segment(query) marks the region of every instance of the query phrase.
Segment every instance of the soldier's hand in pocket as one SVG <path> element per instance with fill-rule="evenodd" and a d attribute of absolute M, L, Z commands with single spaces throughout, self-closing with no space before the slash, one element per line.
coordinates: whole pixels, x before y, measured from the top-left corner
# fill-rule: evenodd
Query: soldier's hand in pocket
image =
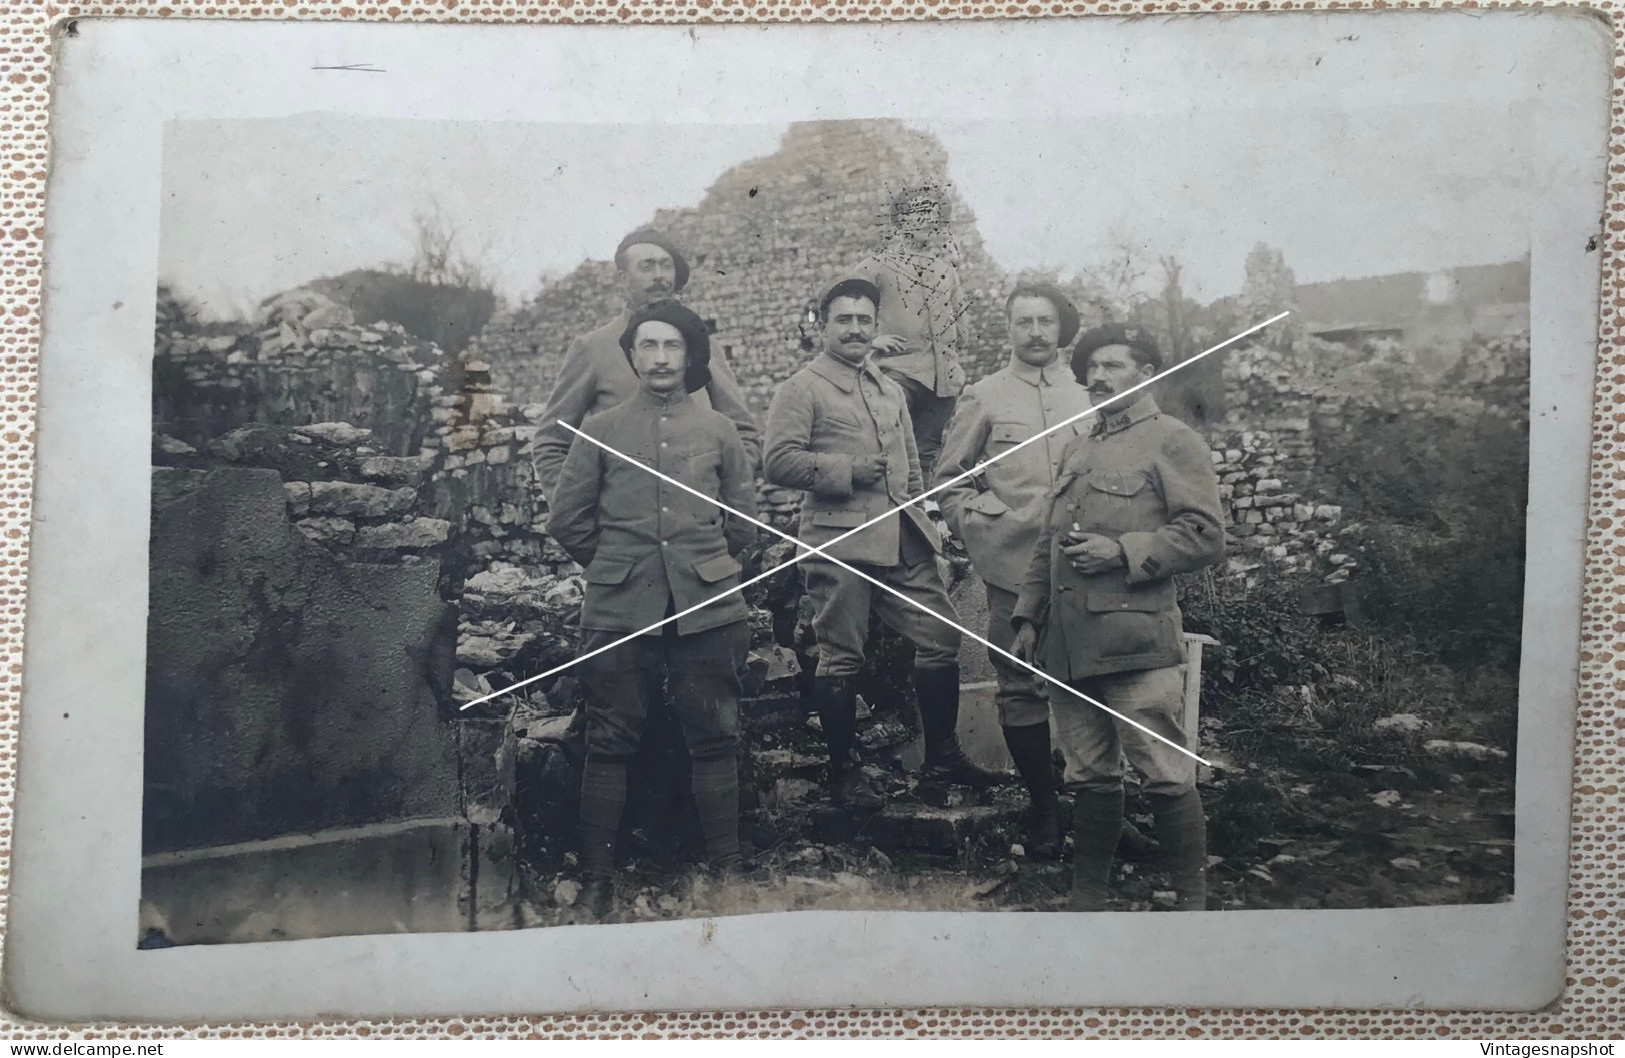
<path fill-rule="evenodd" d="M 1061 549 L 1076 572 L 1087 575 L 1103 572 L 1126 565 L 1126 557 L 1118 541 L 1097 534 L 1073 533 L 1068 538 L 1071 542 Z"/>
<path fill-rule="evenodd" d="M 884 475 L 886 468 L 886 462 L 884 456 L 853 456 L 852 479 L 855 485 L 867 486 L 876 483 Z"/>

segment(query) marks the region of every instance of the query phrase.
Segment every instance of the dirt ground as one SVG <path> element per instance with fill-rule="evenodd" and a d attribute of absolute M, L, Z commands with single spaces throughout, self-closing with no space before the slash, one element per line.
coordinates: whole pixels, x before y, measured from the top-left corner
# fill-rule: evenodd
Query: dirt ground
<path fill-rule="evenodd" d="M 1209 910 L 1370 908 L 1503 901 L 1511 898 L 1513 862 L 1512 769 L 1504 762 L 1466 762 L 1450 771 L 1372 765 L 1313 775 L 1258 768 L 1216 769 L 1202 788 L 1210 820 Z M 958 856 L 881 849 L 861 843 L 787 842 L 752 856 L 746 870 L 720 885 L 690 868 L 674 868 L 634 855 L 618 880 L 617 908 L 610 921 L 631 921 L 800 910 L 1064 911 L 1070 868 L 1066 862 L 1040 862 L 1012 853 L 1021 836 L 1014 820 L 1002 820 L 971 836 Z M 1111 911 L 1156 911 L 1172 901 L 1152 845 L 1125 843 L 1113 873 Z M 574 865 L 565 861 L 555 870 L 532 873 L 517 924 L 535 926 L 582 922 Z M 1137 797 L 1130 796 L 1128 819 L 1147 837 L 1155 837 L 1152 820 Z M 995 805 L 1020 805 L 1021 795 L 1009 789 L 988 800 Z"/>

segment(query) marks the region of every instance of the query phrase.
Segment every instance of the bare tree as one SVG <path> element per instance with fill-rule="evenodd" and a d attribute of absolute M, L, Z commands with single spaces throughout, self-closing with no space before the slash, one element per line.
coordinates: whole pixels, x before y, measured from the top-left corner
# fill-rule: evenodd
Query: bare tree
<path fill-rule="evenodd" d="M 1151 295 L 1145 290 L 1149 271 L 1139 251 L 1125 241 L 1120 241 L 1109 259 L 1102 264 L 1078 270 L 1078 279 L 1083 301 L 1107 319 L 1120 322 L 1129 320 Z"/>
<path fill-rule="evenodd" d="M 437 200 L 431 199 L 427 206 L 413 214 L 414 258 L 405 270 L 412 279 L 424 283 L 468 289 L 491 289 L 491 279 L 479 261 L 488 247 L 472 257 L 459 248 L 460 234 Z"/>

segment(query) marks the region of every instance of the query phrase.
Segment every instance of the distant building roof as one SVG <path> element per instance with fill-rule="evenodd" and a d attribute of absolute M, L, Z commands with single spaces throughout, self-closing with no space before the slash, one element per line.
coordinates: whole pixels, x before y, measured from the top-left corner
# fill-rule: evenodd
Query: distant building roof
<path fill-rule="evenodd" d="M 1433 273 L 1411 272 L 1297 285 L 1295 293 L 1301 317 L 1318 322 L 1321 329 L 1367 329 L 1378 326 L 1400 327 L 1405 321 L 1417 319 L 1441 304 L 1437 299 L 1442 295 L 1450 299 L 1445 304 L 1467 307 L 1528 303 L 1529 297 L 1529 260 L 1525 259 L 1501 264 L 1466 266 Z"/>
<path fill-rule="evenodd" d="M 1333 342 L 1344 342 L 1368 338 L 1403 337 L 1404 327 L 1391 323 L 1363 323 L 1332 325 L 1323 325 L 1311 323 L 1308 327 L 1309 333 L 1316 337 Z"/>

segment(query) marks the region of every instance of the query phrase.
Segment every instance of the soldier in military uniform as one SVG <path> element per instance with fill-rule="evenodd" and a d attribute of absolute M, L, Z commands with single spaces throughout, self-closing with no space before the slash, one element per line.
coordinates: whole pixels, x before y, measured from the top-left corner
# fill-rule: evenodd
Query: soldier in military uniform
<path fill-rule="evenodd" d="M 940 505 L 949 526 L 964 543 L 974 568 L 984 581 L 989 613 L 988 640 L 1007 651 L 1015 635 L 1011 618 L 1059 469 L 1064 445 L 1084 424 L 1049 430 L 1089 409 L 1089 396 L 1059 355 L 1078 335 L 1078 311 L 1063 293 L 1049 284 L 1026 283 L 1016 286 L 1005 303 L 1011 355 L 1008 365 L 965 390 L 947 430 L 937 473 L 938 484 L 961 478 L 940 493 Z M 996 704 L 1005 742 L 1032 801 L 1026 845 L 1030 855 L 1049 858 L 1059 851 L 1060 832 L 1050 736 L 1049 703 L 1042 680 L 990 652 L 998 681 Z M 960 476 L 1038 435 L 1042 438 L 1009 454 L 972 477 Z"/>
<path fill-rule="evenodd" d="M 1174 743 L 1187 745 L 1179 720 L 1183 697 L 1184 644 L 1173 576 L 1219 562 L 1225 542 L 1218 487 L 1208 445 L 1192 428 L 1161 412 L 1150 393 L 1143 390 L 1102 410 L 1087 433 L 1069 440 L 1013 615 L 1014 653 Z M 1123 756 L 1146 778 L 1144 788 L 1181 910 L 1202 910 L 1206 899 L 1206 831 L 1194 759 L 1070 694 L 1051 695 L 1056 735 L 1066 763 L 1064 781 L 1075 797 L 1073 910 L 1102 910 L 1124 813 Z M 1162 367 L 1157 345 L 1143 329 L 1109 326 L 1081 336 L 1071 357 L 1073 370 L 1097 406 L 1152 376 Z"/>
<path fill-rule="evenodd" d="M 875 367 L 870 357 L 882 293 L 867 278 L 848 277 L 831 285 L 818 304 L 824 351 L 778 389 L 770 409 L 763 469 L 773 484 L 804 490 L 798 538 L 812 546 L 827 543 L 874 519 L 876 523 L 841 540 L 829 553 L 891 586 L 931 610 L 923 613 L 851 572 L 815 557 L 805 561 L 807 591 L 816 608 L 813 624 L 819 657 L 812 692 L 830 754 L 830 788 L 835 801 L 860 811 L 879 808 L 883 800 L 852 764 L 856 717 L 856 678 L 863 662 L 871 610 L 916 646 L 914 680 L 926 745 L 925 779 L 985 787 L 999 779 L 966 760 L 956 737 L 959 697 L 957 613 L 947 596 L 937 562 L 941 541 L 923 513 L 907 502 L 924 490 L 905 396 L 900 386 Z"/>
<path fill-rule="evenodd" d="M 685 289 L 690 268 L 680 249 L 662 233 L 646 228 L 629 233 L 617 247 L 614 259 L 627 307 L 622 313 L 594 330 L 573 340 L 567 349 L 546 406 L 532 455 L 538 485 L 549 500 L 574 437 L 559 421 L 578 428 L 587 416 L 615 407 L 639 391 L 639 383 L 624 355 L 619 341 L 633 312 L 651 302 L 668 299 Z M 710 383 L 694 396 L 695 403 L 721 412 L 734 423 L 754 470 L 760 453 L 760 434 L 725 357 L 716 357 L 710 365 Z"/>
<path fill-rule="evenodd" d="M 966 314 L 970 303 L 960 278 L 957 254 L 946 235 L 952 204 L 940 187 L 926 186 L 904 189 L 891 202 L 892 237 L 882 252 L 865 259 L 852 268 L 852 275 L 866 279 L 880 291 L 878 333 L 873 344 L 876 364 L 904 391 L 921 466 L 928 478 L 933 473 L 941 449 L 943 432 L 966 381 L 960 359 L 971 337 Z"/>
<path fill-rule="evenodd" d="M 739 861 L 737 768 L 739 673 L 750 644 L 746 604 L 737 591 L 672 623 L 581 662 L 587 749 L 581 796 L 584 902 L 600 918 L 611 908 L 615 840 L 627 799 L 627 764 L 639 747 L 650 708 L 662 685 L 692 757 L 692 787 L 709 864 L 725 871 Z M 582 438 L 575 439 L 559 479 L 547 530 L 585 570 L 586 593 L 580 620 L 582 653 L 590 652 L 739 586 L 741 567 L 735 556 L 755 540 L 755 528 Z M 730 418 L 693 399 L 709 382 L 710 341 L 703 320 L 673 300 L 643 306 L 632 313 L 618 343 L 640 386 L 633 398 L 584 422 L 584 434 L 748 515 L 755 514 L 755 491 L 749 457 Z"/>

